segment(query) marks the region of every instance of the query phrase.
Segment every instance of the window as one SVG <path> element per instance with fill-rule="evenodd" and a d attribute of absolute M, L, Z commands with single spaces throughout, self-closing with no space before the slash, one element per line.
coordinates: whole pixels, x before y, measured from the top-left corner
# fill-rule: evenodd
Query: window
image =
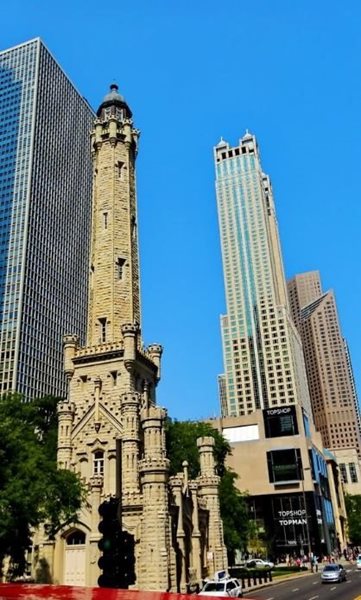
<path fill-rule="evenodd" d="M 110 373 L 111 375 L 113 386 L 116 386 L 117 384 L 117 380 L 118 372 L 116 371 L 111 371 Z"/>
<path fill-rule="evenodd" d="M 108 212 L 104 212 L 103 215 L 104 230 L 105 229 L 109 228 L 108 227 Z"/>
<path fill-rule="evenodd" d="M 116 165 L 117 171 L 117 176 L 119 179 L 123 179 L 123 172 L 124 162 L 118 161 Z"/>
<path fill-rule="evenodd" d="M 299 449 L 290 448 L 292 449 L 278 450 L 267 452 L 267 459 L 269 474 L 269 481 L 272 483 L 282 483 L 292 481 L 298 481 L 301 479 L 302 467 L 302 463 Z"/>
<path fill-rule="evenodd" d="M 94 475 L 103 475 L 104 473 L 104 454 L 102 451 L 98 451 L 94 453 L 93 472 Z"/>
<path fill-rule="evenodd" d="M 264 416 L 265 432 L 267 438 L 281 437 L 285 436 L 298 434 L 297 419 L 294 405 L 285 407 L 264 410 L 263 415 Z M 270 386 L 271 391 L 274 390 L 274 386 Z M 281 391 L 280 396 L 283 395 Z M 280 390 L 282 387 L 280 384 Z"/>
<path fill-rule="evenodd" d="M 236 584 L 232 581 L 228 581 L 230 582 L 227 582 L 226 587 L 226 591 L 227 593 L 236 588 Z"/>
<path fill-rule="evenodd" d="M 81 532 L 82 531 L 77 530 L 68 535 L 66 539 L 66 544 L 69 545 L 81 545 L 85 544 L 85 537 L 86 539 L 85 533 Z"/>
<path fill-rule="evenodd" d="M 349 468 L 350 478 L 352 483 L 356 483 L 358 482 L 358 478 L 356 468 L 355 463 L 349 463 Z"/>
<path fill-rule="evenodd" d="M 116 262 L 117 275 L 119 280 L 121 280 L 123 277 L 123 269 L 125 262 L 126 262 L 124 258 L 121 258 L 119 257 Z"/>
<path fill-rule="evenodd" d="M 106 333 L 107 319 L 105 318 L 101 318 L 99 319 L 100 331 L 100 343 L 105 343 L 106 341 Z"/>
<path fill-rule="evenodd" d="M 346 465 L 342 463 L 339 464 L 339 465 L 342 481 L 345 485 L 346 484 L 348 483 L 348 479 L 347 474 Z"/>
<path fill-rule="evenodd" d="M 135 239 L 136 235 L 136 220 L 134 214 L 131 219 L 131 235 L 133 240 Z"/>

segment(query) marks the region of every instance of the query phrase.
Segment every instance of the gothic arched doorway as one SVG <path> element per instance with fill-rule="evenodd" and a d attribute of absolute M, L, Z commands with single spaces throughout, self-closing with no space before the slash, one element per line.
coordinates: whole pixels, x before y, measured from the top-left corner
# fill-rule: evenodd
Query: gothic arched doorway
<path fill-rule="evenodd" d="M 64 585 L 71 585 L 84 586 L 86 582 L 86 537 L 85 533 L 79 530 L 73 530 L 65 537 L 64 544 L 65 549 L 64 572 Z"/>

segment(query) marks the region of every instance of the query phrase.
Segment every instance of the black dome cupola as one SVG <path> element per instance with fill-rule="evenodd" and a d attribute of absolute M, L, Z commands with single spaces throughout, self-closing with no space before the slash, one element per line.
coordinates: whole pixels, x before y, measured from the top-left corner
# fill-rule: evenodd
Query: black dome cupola
<path fill-rule="evenodd" d="M 118 85 L 114 83 L 110 87 L 110 91 L 106 95 L 103 100 L 97 111 L 98 118 L 104 118 L 112 116 L 116 117 L 120 120 L 127 118 L 131 119 L 132 113 L 123 96 L 119 93 L 118 89 Z"/>

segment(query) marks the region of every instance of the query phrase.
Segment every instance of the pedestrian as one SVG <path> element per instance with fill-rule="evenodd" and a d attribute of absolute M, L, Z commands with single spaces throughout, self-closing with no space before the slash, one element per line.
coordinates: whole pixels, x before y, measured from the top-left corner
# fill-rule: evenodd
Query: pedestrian
<path fill-rule="evenodd" d="M 312 560 L 312 572 L 318 572 L 318 557 L 315 555 L 313 555 Z"/>

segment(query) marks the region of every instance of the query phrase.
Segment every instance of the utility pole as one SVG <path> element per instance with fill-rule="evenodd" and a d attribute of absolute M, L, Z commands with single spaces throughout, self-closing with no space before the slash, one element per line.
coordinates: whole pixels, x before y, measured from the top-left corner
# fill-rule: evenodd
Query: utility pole
<path fill-rule="evenodd" d="M 311 471 L 311 467 L 306 467 L 301 469 L 299 463 L 299 476 L 301 480 L 303 503 L 305 511 L 306 526 L 307 548 L 308 558 L 310 561 L 312 567 L 311 558 L 311 552 L 312 550 L 310 540 L 309 521 L 307 509 L 306 497 L 304 485 L 304 473 L 307 471 Z"/>

